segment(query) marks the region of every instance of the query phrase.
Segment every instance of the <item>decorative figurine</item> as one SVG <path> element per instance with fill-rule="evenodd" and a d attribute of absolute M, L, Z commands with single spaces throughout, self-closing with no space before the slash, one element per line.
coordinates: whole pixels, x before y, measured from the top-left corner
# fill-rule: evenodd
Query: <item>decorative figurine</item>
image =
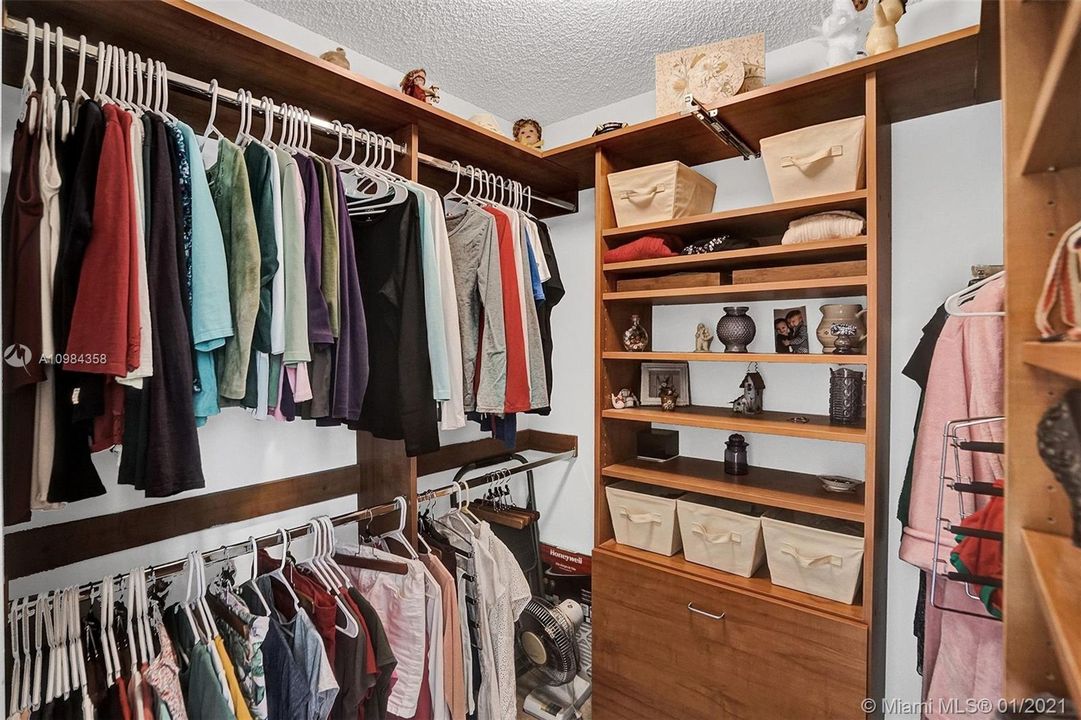
<path fill-rule="evenodd" d="M 748 445 L 742 435 L 737 433 L 730 435 L 728 439 L 725 443 L 726 447 L 724 455 L 724 472 L 728 475 L 745 475 L 749 473 L 747 450 Z"/>
<path fill-rule="evenodd" d="M 853 354 L 856 352 L 855 347 L 857 345 L 856 338 L 859 329 L 853 324 L 843 322 L 839 323 L 834 323 L 830 328 L 830 334 L 834 339 L 833 350 L 833 354 Z"/>
<path fill-rule="evenodd" d="M 320 59 L 324 60 L 347 70 L 351 69 L 345 50 L 341 47 L 337 47 L 336 49 L 327 51 L 320 55 Z"/>
<path fill-rule="evenodd" d="M 616 394 L 611 394 L 612 404 L 614 409 L 622 409 L 635 407 L 640 404 L 638 399 L 631 390 L 627 388 L 623 388 Z"/>
<path fill-rule="evenodd" d="M 535 120 L 528 118 L 523 118 L 516 121 L 513 126 L 512 133 L 514 140 L 519 143 L 538 150 L 543 148 L 542 129 L 540 124 Z"/>
<path fill-rule="evenodd" d="M 887 52 L 896 49 L 899 44 L 896 25 L 906 10 L 907 0 L 877 0 L 874 9 L 874 22 L 867 36 L 865 45 L 866 55 L 871 56 Z"/>
<path fill-rule="evenodd" d="M 710 346 L 714 337 L 707 328 L 705 324 L 699 322 L 695 336 L 695 352 L 710 352 Z"/>
<path fill-rule="evenodd" d="M 645 329 L 641 324 L 639 314 L 633 314 L 631 317 L 632 325 L 623 333 L 623 343 L 626 350 L 630 352 L 641 352 L 646 350 L 649 342 L 649 335 Z"/>
<path fill-rule="evenodd" d="M 827 50 L 827 66 L 831 67 L 856 59 L 859 49 L 860 33 L 858 13 L 866 8 L 868 0 L 833 0 L 831 14 L 822 20 L 819 30 L 821 40 L 825 42 Z"/>
<path fill-rule="evenodd" d="M 742 382 L 743 395 L 732 402 L 734 414 L 754 415 L 759 414 L 763 411 L 763 397 L 765 385 L 764 380 L 757 370 L 757 363 L 752 363 Z"/>
<path fill-rule="evenodd" d="M 439 87 L 435 85 L 428 87 L 426 86 L 427 78 L 425 68 L 418 68 L 408 72 L 403 78 L 400 84 L 400 88 L 402 92 L 418 100 L 431 104 L 435 104 L 439 102 Z"/>
<path fill-rule="evenodd" d="M 846 368 L 837 370 L 831 369 L 829 401 L 829 414 L 831 422 L 842 424 L 857 424 L 862 416 L 864 377 L 863 373 Z"/>
<path fill-rule="evenodd" d="M 662 411 L 671 412 L 675 410 L 677 401 L 679 394 L 677 390 L 671 385 L 671 378 L 667 376 L 662 378 L 658 394 L 660 398 Z"/>
<path fill-rule="evenodd" d="M 1046 411 L 1037 427 L 1037 445 L 1042 459 L 1062 486 L 1071 503 L 1073 526 L 1072 540 L 1075 546 L 1081 548 L 1081 389 L 1073 389 L 1065 393 L 1061 400 Z"/>
<path fill-rule="evenodd" d="M 747 315 L 748 307 L 742 306 L 738 307 L 724 307 L 725 314 L 718 322 L 716 328 L 716 336 L 725 346 L 725 352 L 734 353 L 744 353 L 748 351 L 746 346 L 754 339 L 756 332 L 756 327 L 753 319 Z"/>

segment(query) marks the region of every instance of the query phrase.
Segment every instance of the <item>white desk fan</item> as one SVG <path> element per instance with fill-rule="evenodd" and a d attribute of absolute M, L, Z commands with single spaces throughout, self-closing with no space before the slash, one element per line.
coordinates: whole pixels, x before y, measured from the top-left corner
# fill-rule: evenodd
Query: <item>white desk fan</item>
<path fill-rule="evenodd" d="M 533 597 L 518 620 L 518 639 L 529 661 L 543 673 L 546 683 L 532 691 L 525 699 L 524 710 L 527 715 L 542 720 L 573 720 L 581 717 L 579 710 L 591 695 L 591 683 L 578 675 L 580 665 L 576 637 L 585 617 L 581 607 L 575 600 L 567 600 L 557 606 L 542 598 Z"/>

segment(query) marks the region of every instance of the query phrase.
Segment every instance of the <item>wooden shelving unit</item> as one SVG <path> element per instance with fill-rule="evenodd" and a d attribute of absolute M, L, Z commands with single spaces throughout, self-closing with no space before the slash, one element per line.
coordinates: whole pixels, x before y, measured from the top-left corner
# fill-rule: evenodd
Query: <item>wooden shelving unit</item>
<path fill-rule="evenodd" d="M 1078 83 L 1081 34 L 1081 0 L 1061 0 L 1035 3 L 1003 2 L 999 4 L 1004 138 L 1004 228 L 1006 276 L 1005 403 L 1006 426 L 1005 611 L 1005 697 L 1024 698 L 1043 692 L 1069 696 L 1081 704 L 1081 603 L 1081 551 L 1072 547 L 1067 537 L 1072 527 L 1069 499 L 1041 459 L 1037 446 L 1036 428 L 1044 412 L 1068 390 L 1081 384 L 1081 348 L 1075 343 L 1041 343 L 1033 318 L 1051 256 L 1063 233 L 1081 218 L 1081 134 L 1078 129 L 1081 88 Z"/>
<path fill-rule="evenodd" d="M 597 441 L 595 513 L 597 551 L 624 561 L 598 564 L 600 571 L 627 574 L 594 579 L 605 591 L 594 599 L 598 616 L 623 592 L 633 592 L 632 569 L 636 563 L 704 583 L 695 593 L 716 586 L 784 604 L 808 616 L 825 613 L 860 625 L 864 642 L 851 651 L 861 659 L 859 671 L 837 684 L 855 683 L 864 697 L 883 696 L 884 615 L 882 605 L 888 508 L 890 253 L 890 122 L 973 103 L 981 96 L 975 76 L 978 30 L 969 29 L 910 47 L 908 52 L 856 63 L 735 98 L 721 107 L 723 120 L 755 146 L 761 137 L 810 124 L 859 115 L 865 116 L 866 188 L 853 192 L 764 205 L 630 227 L 616 227 L 607 174 L 674 158 L 692 165 L 732 156 L 731 149 L 701 137 L 693 118 L 664 118 L 557 150 L 547 156 L 572 166 L 588 157 L 594 170 L 588 184 L 596 187 Z M 617 544 L 604 490 L 608 483 L 628 480 L 863 523 L 865 542 L 862 589 L 858 603 L 852 606 L 773 586 L 765 572 L 748 580 L 687 562 L 681 555 L 668 558 Z M 634 314 L 652 332 L 655 305 L 842 297 L 866 298 L 868 338 L 865 354 L 853 356 L 700 353 L 664 351 L 628 354 L 621 345 L 622 334 Z M 753 416 L 737 415 L 726 407 L 684 406 L 667 413 L 658 407 L 610 408 L 609 396 L 623 387 L 638 387 L 641 361 L 767 362 L 864 365 L 866 374 L 866 421 L 860 426 L 833 425 L 825 415 L 774 411 Z M 657 465 L 635 460 L 636 434 L 652 425 L 692 427 L 723 432 L 742 432 L 863 445 L 865 485 L 857 495 L 837 496 L 825 492 L 815 476 L 791 471 L 756 468 L 745 478 L 728 477 L 719 461 L 684 457 Z M 680 271 L 777 267 L 841 260 L 865 260 L 867 270 L 859 276 L 620 292 L 616 282 L 627 277 L 652 277 Z M 689 240 L 723 232 L 759 239 L 761 247 L 702 255 L 604 264 L 603 252 L 647 232 L 672 233 Z M 778 239 L 793 218 L 833 208 L 859 211 L 868 220 L 863 236 L 781 247 Z M 598 720 L 616 716 L 599 714 L 606 705 L 626 712 L 627 703 L 604 695 L 620 686 L 622 659 L 596 657 L 594 713 Z M 865 717 L 859 709 L 846 702 L 815 718 Z M 603 633 L 595 638 L 598 647 L 608 647 Z M 796 414 L 808 418 L 805 424 L 790 421 Z M 745 708 L 742 716 L 756 717 L 754 709 Z M 921 94 L 932 85 L 936 88 L 930 97 Z M 892 64 L 903 56 L 905 66 Z"/>
<path fill-rule="evenodd" d="M 740 353 L 708 352 L 670 352 L 664 351 L 642 352 L 610 351 L 603 354 L 603 360 L 618 360 L 660 362 L 664 361 L 757 363 L 810 364 L 845 364 L 864 365 L 868 362 L 866 355 L 858 354 L 845 355 L 827 354 Z"/>
<path fill-rule="evenodd" d="M 1044 343 L 1036 341 L 1028 341 L 1022 345 L 1022 358 L 1026 364 L 1044 369 L 1073 380 L 1081 381 L 1081 343 L 1071 342 Z"/>
<path fill-rule="evenodd" d="M 1081 631 L 1081 604 L 1074 590 L 1081 587 L 1081 550 L 1073 545 L 1068 537 L 1035 531 L 1023 531 L 1025 546 L 1035 577 L 1039 600 L 1063 678 L 1073 698 L 1081 697 Z"/>
<path fill-rule="evenodd" d="M 697 493 L 859 522 L 864 520 L 864 498 L 862 489 L 849 493 L 834 493 L 824 490 L 817 476 L 805 473 L 767 468 L 752 467 L 747 475 L 734 476 L 724 473 L 724 462 L 690 457 L 677 457 L 664 462 L 631 459 L 604 467 L 601 474 L 606 478 L 633 481 Z"/>
<path fill-rule="evenodd" d="M 670 557 L 644 551 L 609 540 L 599 545 L 602 550 L 664 568 L 670 571 L 723 584 L 726 588 L 753 595 L 760 600 L 780 602 L 804 609 L 827 614 L 850 620 L 862 621 L 864 609 L 859 603 L 851 605 L 819 597 L 773 584 L 770 579 L 768 569 L 765 564 L 756 575 L 750 578 L 737 576 L 687 561 L 680 552 Z"/>
<path fill-rule="evenodd" d="M 868 436 L 864 426 L 832 424 L 827 416 L 767 411 L 757 415 L 736 414 L 729 408 L 691 405 L 677 408 L 673 411 L 665 411 L 658 407 L 641 407 L 622 409 L 604 409 L 601 414 L 604 419 L 637 422 L 642 422 L 782 436 L 859 443 L 865 442 Z M 791 421 L 796 416 L 808 419 L 805 423 Z"/>

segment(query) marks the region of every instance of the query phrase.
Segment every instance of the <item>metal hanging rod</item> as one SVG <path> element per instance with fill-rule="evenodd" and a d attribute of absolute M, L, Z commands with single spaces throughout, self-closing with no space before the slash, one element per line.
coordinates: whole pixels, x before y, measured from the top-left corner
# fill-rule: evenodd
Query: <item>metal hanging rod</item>
<path fill-rule="evenodd" d="M 242 104 L 238 92 L 218 87 L 215 91 L 212 85 L 169 69 L 166 74 L 170 84 L 192 95 L 209 98 L 216 94 L 218 99 L 238 108 Z M 313 128 L 332 137 L 350 137 L 350 130 L 337 123 L 308 114 L 304 121 Z M 418 153 L 418 160 L 425 165 L 447 172 L 462 172 L 462 166 L 424 153 Z M 363 142 L 370 140 L 371 136 L 386 138 L 386 147 L 404 155 L 408 153 L 408 148 L 384 136 L 361 129 L 353 129 L 352 137 Z M 4 20 L 3 31 L 26 39 L 30 36 L 28 24 L 23 20 L 7 16 Z M 532 199 L 571 212 L 578 210 L 575 204 L 529 191 Z M 76 55 L 80 53 L 80 44 L 77 39 L 65 36 L 63 44 L 65 51 Z M 86 43 L 85 57 L 98 61 L 97 44 Z M 286 115 L 281 106 L 274 103 L 272 115 L 284 119 Z M 35 30 L 35 38 L 45 42 L 44 31 L 38 26 Z M 254 102 L 253 110 L 266 114 L 265 108 Z M 139 64 L 139 69 L 144 68 L 146 62 Z"/>
<path fill-rule="evenodd" d="M 572 449 L 515 467 L 490 471 L 480 476 L 456 483 L 449 484 L 418 494 L 418 502 L 428 502 L 460 492 L 464 487 L 472 489 L 550 464 L 577 457 L 577 449 Z M 356 522 L 364 522 L 400 511 L 406 506 L 404 498 L 332 517 L 331 524 L 336 527 Z M 208 564 L 224 562 L 250 554 L 252 547 L 251 539 L 222 546 L 202 553 L 203 561 Z M 290 542 L 312 533 L 312 522 L 267 534 L 253 539 L 257 548 L 266 548 L 281 544 L 284 535 Z M 145 572 L 157 579 L 176 575 L 183 571 L 187 562 L 185 558 L 145 568 Z M 95 580 L 79 586 L 79 601 L 89 600 L 93 590 L 101 586 L 101 580 Z M 43 594 L 40 593 L 9 601 L 9 605 Z M 33 606 L 27 606 L 24 611 L 32 616 L 34 611 Z M 111 577 L 124 577 L 125 572 Z"/>

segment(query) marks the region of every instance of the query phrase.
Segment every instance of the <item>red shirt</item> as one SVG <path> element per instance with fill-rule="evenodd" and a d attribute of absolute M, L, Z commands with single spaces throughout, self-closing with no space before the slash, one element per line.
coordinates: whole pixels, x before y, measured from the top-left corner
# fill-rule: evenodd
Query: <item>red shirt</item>
<path fill-rule="evenodd" d="M 514 242 L 509 220 L 506 214 L 485 206 L 484 210 L 495 218 L 499 246 L 500 264 L 507 357 L 507 380 L 504 413 L 526 412 L 531 408 L 522 319 L 522 311 L 514 251 Z"/>
<path fill-rule="evenodd" d="M 134 184 L 130 138 L 131 115 L 112 104 L 103 106 L 105 126 L 98 171 L 91 237 L 85 252 L 66 350 L 73 357 L 63 365 L 68 370 L 122 377 L 138 366 L 140 353 L 140 328 L 138 274 L 138 242 L 133 190 Z"/>

